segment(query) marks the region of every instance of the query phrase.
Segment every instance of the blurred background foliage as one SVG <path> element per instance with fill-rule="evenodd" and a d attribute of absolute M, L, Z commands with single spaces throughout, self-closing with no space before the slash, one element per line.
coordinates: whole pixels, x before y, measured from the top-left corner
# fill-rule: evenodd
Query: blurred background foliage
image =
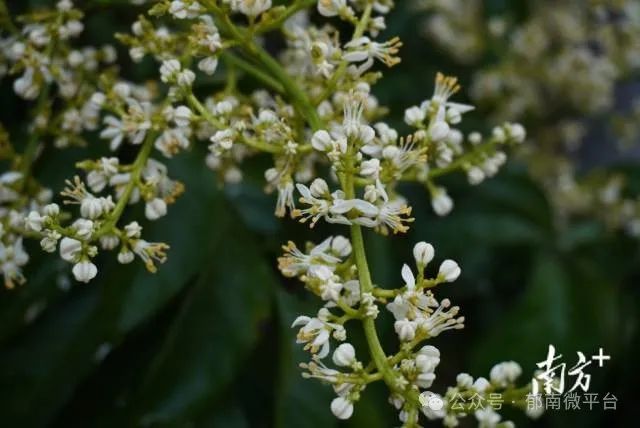
<path fill-rule="evenodd" d="M 221 189 L 204 166 L 202 147 L 169 161 L 172 172 L 188 189 L 164 220 L 144 225 L 149 235 L 171 244 L 169 261 L 152 276 L 139 264 L 123 266 L 105 258 L 101 275 L 90 286 L 73 283 L 63 261 L 32 250 L 27 285 L 13 291 L 0 290 L 0 427 L 138 426 L 276 427 L 387 427 L 397 425 L 395 412 L 386 403 L 385 389 L 376 384 L 368 388 L 350 421 L 338 423 L 329 411 L 331 389 L 301 378 L 297 364 L 305 359 L 290 324 L 298 314 L 314 312 L 318 303 L 295 283 L 280 277 L 274 265 L 280 246 L 290 238 L 298 243 L 345 231 L 323 225 L 312 231 L 290 220 L 281 221 L 272 216 L 274 199 L 262 193 L 259 159 L 243 184 Z M 517 162 L 479 187 L 469 188 L 464 177 L 450 177 L 447 182 L 457 207 L 446 219 L 433 216 L 425 189 L 406 188 L 417 221 L 407 235 L 387 239 L 369 233 L 366 237 L 375 282 L 397 283 L 402 263 L 411 259 L 412 244 L 420 239 L 434 243 L 439 255 L 460 261 L 464 275 L 446 290 L 467 316 L 467 328 L 434 340 L 444 356 L 434 388 L 443 392 L 461 370 L 485 377 L 494 362 L 511 359 L 521 362 L 526 374 L 533 372 L 535 363 L 544 359 L 548 344 L 554 344 L 570 367 L 577 361 L 576 350 L 592 356 L 602 346 L 612 359 L 602 368 L 590 367 L 593 392 L 612 393 L 619 399 L 617 411 L 550 412 L 533 423 L 516 414 L 506 414 L 520 426 L 633 426 L 639 369 L 640 255 L 638 241 L 608 230 L 590 218 L 579 219 L 565 229 L 557 230 L 546 195 L 529 176 L 526 166 Z M 421 17 L 407 2 L 401 1 L 388 19 L 388 33 L 401 36 L 403 62 L 385 75 L 375 92 L 400 128 L 403 110 L 432 92 L 433 75 L 439 70 L 459 76 L 467 84 L 473 71 L 449 61 L 448 56 L 417 35 Z M 141 10 L 124 1 L 85 1 L 87 16 L 84 43 L 108 43 L 115 31 L 124 31 Z M 105 145 L 97 142 L 89 148 L 47 152 L 36 166 L 37 177 L 59 189 L 70 167 L 88 151 L 106 153 Z M 3 122 L 13 124 L 12 135 L 25 133 L 26 110 L 5 81 L 0 87 Z M 639 159 L 628 158 L 613 166 L 627 175 L 631 192 L 640 193 Z M 132 67 L 123 48 L 119 50 L 124 74 L 134 80 L 155 75 L 153 62 Z M 378 322 L 384 344 L 391 346 L 395 340 L 388 317 L 382 315 Z M 487 8 L 513 8 L 516 14 L 526 15 L 525 2 L 490 1 Z M 14 14 L 43 2 L 9 0 Z M 471 127 L 491 129 L 478 112 Z"/>

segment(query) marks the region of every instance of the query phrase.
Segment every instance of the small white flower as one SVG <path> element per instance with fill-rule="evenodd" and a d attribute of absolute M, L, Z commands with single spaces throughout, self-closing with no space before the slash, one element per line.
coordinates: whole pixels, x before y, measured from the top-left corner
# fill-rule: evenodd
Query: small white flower
<path fill-rule="evenodd" d="M 501 419 L 501 416 L 497 413 L 489 406 L 487 407 L 476 410 L 474 414 L 479 423 L 479 428 L 493 428 L 497 426 Z"/>
<path fill-rule="evenodd" d="M 25 227 L 29 230 L 40 232 L 42 229 L 44 218 L 36 211 L 31 211 L 25 219 Z"/>
<path fill-rule="evenodd" d="M 461 274 L 461 270 L 458 264 L 454 260 L 448 259 L 442 262 L 439 269 L 438 276 L 447 282 L 452 282 L 456 280 L 459 276 Z"/>
<path fill-rule="evenodd" d="M 423 266 L 427 266 L 430 261 L 434 258 L 435 252 L 434 247 L 430 244 L 423 241 L 414 245 L 413 251 L 413 255 L 415 260 L 418 265 Z"/>
<path fill-rule="evenodd" d="M 92 263 L 88 261 L 82 261 L 82 262 L 75 264 L 72 270 L 72 272 L 76 280 L 82 282 L 87 283 L 97 275 L 97 267 Z"/>
<path fill-rule="evenodd" d="M 330 135 L 327 131 L 323 130 L 319 130 L 314 133 L 311 140 L 312 147 L 316 150 L 323 152 L 326 152 L 332 149 L 332 139 Z"/>
<path fill-rule="evenodd" d="M 45 236 L 40 242 L 41 247 L 43 251 L 51 253 L 55 252 L 57 246 L 58 240 L 62 237 L 59 233 L 55 231 L 47 231 Z"/>
<path fill-rule="evenodd" d="M 354 407 L 352 402 L 346 398 L 341 396 L 334 399 L 331 403 L 330 407 L 332 412 L 338 419 L 345 420 L 351 417 L 353 413 Z"/>
<path fill-rule="evenodd" d="M 437 215 L 442 216 L 447 215 L 452 210 L 453 206 L 453 201 L 444 188 L 438 188 L 433 191 L 431 204 L 434 211 Z"/>
<path fill-rule="evenodd" d="M 181 105 L 176 108 L 173 113 L 173 120 L 175 124 L 179 127 L 188 127 L 190 124 L 193 115 L 191 110 L 187 106 Z"/>
<path fill-rule="evenodd" d="M 102 215 L 104 206 L 102 201 L 98 198 L 91 195 L 87 195 L 82 199 L 80 207 L 80 212 L 83 217 L 91 219 L 96 219 Z"/>
<path fill-rule="evenodd" d="M 372 158 L 372 159 L 361 162 L 360 174 L 365 177 L 379 178 L 378 177 L 381 171 L 380 160 L 376 158 Z"/>
<path fill-rule="evenodd" d="M 167 204 L 163 199 L 159 198 L 155 198 L 145 204 L 145 217 L 150 220 L 155 220 L 167 214 Z"/>
<path fill-rule="evenodd" d="M 52 204 L 47 204 L 43 209 L 43 213 L 47 216 L 51 217 L 55 217 L 59 215 L 60 211 L 59 205 L 54 203 L 50 203 Z"/>
<path fill-rule="evenodd" d="M 317 198 L 321 198 L 327 196 L 330 192 L 329 187 L 325 180 L 321 178 L 315 178 L 309 187 L 312 196 Z"/>
<path fill-rule="evenodd" d="M 470 375 L 466 373 L 459 373 L 456 378 L 456 382 L 457 386 L 461 388 L 468 389 L 472 387 L 473 383 L 473 377 Z"/>
<path fill-rule="evenodd" d="M 125 231 L 128 238 L 140 238 L 142 229 L 138 222 L 134 221 L 125 226 Z"/>
<path fill-rule="evenodd" d="M 526 130 L 521 124 L 517 123 L 509 123 L 504 126 L 508 132 L 509 136 L 514 142 L 519 143 L 523 143 L 526 138 Z"/>
<path fill-rule="evenodd" d="M 416 331 L 417 325 L 415 321 L 411 321 L 405 318 L 406 319 L 399 320 L 394 323 L 394 329 L 398 336 L 401 341 L 410 341 L 414 339 Z"/>
<path fill-rule="evenodd" d="M 514 361 L 510 361 L 497 364 L 491 369 L 490 374 L 490 379 L 492 383 L 501 387 L 505 387 L 514 382 L 522 373 L 522 369 L 519 364 Z"/>
<path fill-rule="evenodd" d="M 479 392 L 483 392 L 487 390 L 490 386 L 490 382 L 485 378 L 484 377 L 480 377 L 475 380 L 475 381 L 472 386 L 475 391 Z"/>
<path fill-rule="evenodd" d="M 63 260 L 70 262 L 74 262 L 76 259 L 76 257 L 82 248 L 82 243 L 76 239 L 65 237 L 60 242 L 60 255 Z"/>
<path fill-rule="evenodd" d="M 340 257 L 346 257 L 351 254 L 352 248 L 350 241 L 346 238 L 339 235 L 332 238 L 331 247 L 332 252 Z"/>
<path fill-rule="evenodd" d="M 444 140 L 448 135 L 450 131 L 449 125 L 443 120 L 439 120 L 431 125 L 428 132 L 430 137 L 433 142 L 438 142 Z"/>
<path fill-rule="evenodd" d="M 411 126 L 417 127 L 421 125 L 424 121 L 426 117 L 426 114 L 424 110 L 417 106 L 414 106 L 405 110 L 404 119 L 405 123 Z"/>
<path fill-rule="evenodd" d="M 328 17 L 332 17 L 336 16 L 341 12 L 347 10 L 346 0 L 318 0 L 317 5 L 318 12 L 323 16 Z"/>
<path fill-rule="evenodd" d="M 179 61 L 175 59 L 169 59 L 171 60 L 166 60 L 162 62 L 160 69 L 161 80 L 165 83 L 169 83 L 173 81 L 173 80 L 177 74 L 181 69 L 181 65 Z"/>
<path fill-rule="evenodd" d="M 470 184 L 472 185 L 476 185 L 481 183 L 485 178 L 485 174 L 484 172 L 481 168 L 477 167 L 472 167 L 467 170 L 467 178 Z"/>
<path fill-rule="evenodd" d="M 133 252 L 126 250 L 127 251 L 122 251 L 118 253 L 117 259 L 119 263 L 123 264 L 127 264 L 132 262 L 133 261 L 135 256 Z"/>
<path fill-rule="evenodd" d="M 264 12 L 270 8 L 272 3 L 271 0 L 232 0 L 231 4 L 233 9 L 238 11 L 250 17 L 254 17 L 259 15 Z"/>
<path fill-rule="evenodd" d="M 343 367 L 348 367 L 352 365 L 356 361 L 355 354 L 355 350 L 353 346 L 349 343 L 343 343 L 338 346 L 334 352 L 332 358 L 333 362 L 338 366 Z"/>
<path fill-rule="evenodd" d="M 93 228 L 94 224 L 93 221 L 85 219 L 78 219 L 73 223 L 72 227 L 75 228 L 77 237 L 83 240 L 88 240 L 93 232 Z"/>
<path fill-rule="evenodd" d="M 218 58 L 216 57 L 208 57 L 201 59 L 198 63 L 198 68 L 203 72 L 208 75 L 213 75 L 215 72 L 217 68 L 218 64 Z"/>
<path fill-rule="evenodd" d="M 192 72 L 194 71 L 188 70 L 181 70 L 177 75 L 176 81 L 179 86 L 184 87 L 190 87 L 193 83 L 195 79 L 195 73 Z"/>

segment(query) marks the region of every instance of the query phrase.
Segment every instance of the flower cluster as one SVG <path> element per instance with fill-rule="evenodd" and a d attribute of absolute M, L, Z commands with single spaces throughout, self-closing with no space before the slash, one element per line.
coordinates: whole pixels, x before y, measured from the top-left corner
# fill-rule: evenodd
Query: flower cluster
<path fill-rule="evenodd" d="M 349 419 L 354 411 L 354 406 L 369 383 L 384 380 L 390 387 L 389 401 L 399 412 L 399 418 L 406 426 L 415 426 L 418 420 L 418 407 L 427 419 L 443 419 L 446 426 L 457 426 L 458 418 L 466 416 L 471 410 L 454 406 L 454 398 L 479 394 L 483 396 L 499 393 L 507 397 L 520 408 L 524 408 L 529 386 L 518 389 L 514 383 L 523 371 L 516 362 L 507 362 L 496 365 L 491 371 L 490 381 L 484 378 L 473 379 L 467 374 L 458 374 L 456 387 L 448 388 L 444 396 L 432 392 L 431 388 L 436 378 L 435 371 L 442 356 L 437 348 L 424 342 L 446 331 L 464 328 L 464 317 L 459 316 L 460 307 L 452 306 L 448 298 L 437 299 L 434 287 L 455 281 L 462 272 L 456 261 L 448 259 L 441 262 L 434 277 L 429 277 L 425 272 L 435 257 L 434 246 L 425 242 L 418 242 L 413 249 L 415 272 L 406 264 L 400 269 L 404 285 L 395 289 L 362 286 L 368 279 L 360 275 L 357 254 L 353 254 L 352 244 L 343 236 L 334 236 L 315 246 L 309 244 L 304 253 L 291 242 L 284 247 L 285 254 L 279 259 L 279 268 L 284 275 L 298 278 L 308 290 L 322 299 L 325 303 L 315 316 L 299 316 L 291 326 L 298 329 L 297 340 L 311 354 L 311 361 L 301 364 L 305 377 L 317 379 L 332 386 L 337 396 L 329 407 L 338 419 Z M 355 348 L 348 340 L 348 323 L 359 320 L 364 324 L 365 332 L 374 349 L 380 344 L 367 331 L 378 316 L 381 306 L 390 312 L 395 320 L 394 327 L 399 343 L 399 351 L 379 362 L 380 354 L 372 354 L 373 362 L 368 364 L 357 358 Z M 474 414 L 480 422 L 493 423 L 485 426 L 494 426 L 501 418 L 496 412 L 479 411 Z M 434 397 L 443 402 L 443 406 L 435 409 L 422 402 Z M 324 362 L 331 354 L 332 366 Z"/>
<path fill-rule="evenodd" d="M 590 130 L 589 118 L 607 122 L 622 143 L 637 140 L 640 130 L 637 119 L 639 109 L 633 106 L 629 113 L 616 111 L 616 88 L 640 71 L 640 63 L 635 52 L 640 42 L 640 7 L 632 1 L 586 3 L 574 0 L 556 1 L 552 8 L 540 2 L 530 2 L 528 18 L 521 23 L 507 12 L 483 19 L 488 13 L 480 0 L 464 1 L 416 0 L 429 14 L 425 21 L 425 34 L 460 62 L 478 63 L 489 54 L 499 59 L 475 70 L 471 92 L 472 98 L 498 121 L 518 119 L 535 124 L 536 131 L 522 156 L 529 165 L 532 174 L 542 185 L 552 204 L 558 225 L 566 224 L 571 217 L 586 215 L 599 218 L 612 229 L 621 229 L 633 236 L 639 236 L 640 212 L 640 199 L 624 189 L 620 174 L 583 173 L 579 151 Z M 629 147 L 610 147 L 612 153 Z M 554 109 L 549 108 L 549 99 L 554 100 Z"/>
<path fill-rule="evenodd" d="M 381 77 L 378 67 L 396 66 L 401 42 L 396 38 L 378 40 L 393 1 L 295 0 L 287 6 L 273 6 L 270 0 L 161 0 L 132 24 L 130 33 L 117 35 L 135 63 L 147 58 L 157 63 L 157 77 L 150 82 L 133 82 L 112 70 L 92 81 L 101 58 L 90 48 L 72 50 L 64 42 L 82 29 L 81 14 L 68 0 L 61 0 L 53 12 L 28 15 L 23 29 L 11 28 L 9 36 L 1 41 L 2 53 L 11 59 L 15 93 L 28 100 L 38 98 L 34 117 L 50 114 L 52 100 L 63 99 L 63 118 L 35 131 L 23 154 L 12 149 L 5 132 L 0 133 L 0 141 L 16 168 L 0 175 L 0 239 L 0 269 L 8 286 L 23 280 L 20 269 L 28 260 L 21 243 L 25 237 L 39 240 L 42 249 L 72 264 L 72 272 L 77 281 L 88 282 L 98 275 L 96 257 L 100 251 L 116 251 L 119 263 L 131 263 L 137 256 L 152 273 L 166 258 L 167 244 L 143 240 L 143 223 L 162 218 L 185 187 L 170 177 L 167 166 L 158 159 L 175 157 L 197 143 L 209 148 L 203 163 L 216 172 L 222 183 L 243 180 L 243 162 L 252 155 L 271 159 L 264 173 L 266 192 L 276 192 L 275 215 L 291 217 L 312 226 L 321 221 L 348 228 L 349 238 L 338 235 L 301 250 L 290 241 L 278 263 L 284 276 L 297 278 L 324 303 L 316 315 L 296 318 L 297 339 L 311 354 L 311 360 L 303 365 L 306 375 L 332 384 L 338 397 L 329 406 L 338 418 L 347 419 L 368 383 L 383 380 L 405 427 L 417 427 L 420 411 L 432 419 L 420 403 L 420 394 L 431 387 L 440 358 L 439 350 L 422 342 L 465 325 L 459 308 L 435 291 L 436 286 L 455 281 L 462 271 L 456 262 L 444 259 L 432 276 L 426 273 L 434 257 L 434 247 L 423 241 L 414 247 L 415 270 L 406 265 L 401 270 L 402 285 L 394 289 L 375 286 L 368 269 L 362 229 L 371 229 L 382 234 L 406 232 L 413 220 L 409 203 L 399 191 L 399 183 L 410 182 L 424 187 L 437 215 L 446 215 L 453 207 L 453 201 L 438 179 L 447 173 L 464 172 L 473 186 L 496 174 L 506 159 L 506 148 L 524 142 L 526 131 L 518 123 L 504 122 L 484 138 L 478 131 L 464 134 L 457 126 L 474 107 L 451 100 L 460 88 L 456 78 L 438 73 L 432 95 L 404 112 L 408 133 L 402 134 L 383 120 L 385 111 L 371 89 Z M 58 200 L 36 183 L 32 167 L 50 141 L 84 141 L 93 130 L 103 145 L 102 156 L 78 162 Z M 387 357 L 378 338 L 375 321 L 383 308 L 393 316 L 399 351 Z M 362 322 L 368 347 L 359 352 L 348 341 L 347 322 Z M 144 219 L 122 221 L 125 210 L 132 204 L 144 205 Z M 280 38 L 284 47 L 275 57 L 260 42 L 268 37 Z M 524 390 L 514 390 L 511 367 L 505 383 L 496 381 L 494 385 L 520 397 Z M 251 78 L 260 88 L 251 92 L 239 90 L 238 79 Z M 135 154 L 133 162 L 121 155 L 124 146 Z M 316 24 L 308 9 L 316 8 L 322 24 Z M 330 354 L 336 370 L 322 362 Z M 332 350 L 332 341 L 343 342 Z"/>

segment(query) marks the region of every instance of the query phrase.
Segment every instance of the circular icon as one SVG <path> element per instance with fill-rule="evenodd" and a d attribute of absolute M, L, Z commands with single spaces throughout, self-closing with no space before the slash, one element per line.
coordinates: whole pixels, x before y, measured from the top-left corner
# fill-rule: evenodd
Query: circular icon
<path fill-rule="evenodd" d="M 419 395 L 419 400 L 422 406 L 427 407 L 433 411 L 437 411 L 441 410 L 444 406 L 444 402 L 441 397 L 433 393 L 427 392 L 428 393 L 423 393 Z"/>
<path fill-rule="evenodd" d="M 439 397 L 435 395 L 432 395 L 428 400 L 427 404 L 430 409 L 436 411 L 440 410 L 443 408 L 444 404 L 443 400 Z"/>

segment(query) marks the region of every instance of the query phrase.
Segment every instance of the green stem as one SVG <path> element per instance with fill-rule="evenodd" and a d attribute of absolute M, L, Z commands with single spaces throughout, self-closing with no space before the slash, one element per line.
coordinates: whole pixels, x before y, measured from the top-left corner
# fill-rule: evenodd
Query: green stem
<path fill-rule="evenodd" d="M 374 319 L 369 317 L 364 317 L 362 321 L 366 339 L 372 359 L 376 367 L 381 374 L 385 382 L 392 391 L 400 392 L 396 380 L 396 376 L 388 362 L 387 358 L 378 337 Z M 374 288 L 369 269 L 366 254 L 363 235 L 361 226 L 353 223 L 350 227 L 353 254 L 357 268 L 361 297 L 365 293 L 372 293 Z M 346 172 L 342 177 L 341 181 L 346 200 L 351 199 L 355 197 L 354 175 L 351 172 Z M 346 165 L 345 170 L 350 171 L 353 169 L 350 165 Z"/>
<path fill-rule="evenodd" d="M 227 13 L 210 0 L 205 3 L 209 9 L 215 14 L 218 19 L 219 28 L 228 36 L 232 38 L 239 43 L 247 55 L 258 58 L 258 60 L 273 77 L 280 83 L 296 109 L 306 120 L 313 130 L 323 129 L 322 122 L 314 106 L 309 99 L 306 94 L 298 85 L 295 81 L 290 78 L 282 66 L 267 52 L 263 48 L 256 44 L 246 30 L 236 27 Z"/>
<path fill-rule="evenodd" d="M 255 28 L 255 34 L 266 32 L 281 28 L 284 22 L 300 10 L 305 9 L 309 7 L 317 2 L 317 0 L 298 0 L 293 4 L 289 6 L 276 18 L 263 24 L 262 23 Z"/>
<path fill-rule="evenodd" d="M 134 189 L 139 184 L 142 172 L 148 160 L 152 150 L 156 136 L 155 132 L 149 132 L 132 166 L 132 170 L 130 179 L 126 186 L 124 191 L 117 203 L 114 209 L 107 220 L 94 235 L 94 238 L 98 238 L 110 232 L 115 227 L 123 213 L 130 199 Z"/>
<path fill-rule="evenodd" d="M 337 85 L 347 70 L 348 62 L 343 59 L 335 73 L 329 81 L 325 90 L 315 101 L 316 106 L 332 95 Z M 354 30 L 351 40 L 354 40 L 362 37 L 370 19 L 373 5 L 370 1 L 366 6 L 360 19 Z"/>
<path fill-rule="evenodd" d="M 435 178 L 447 174 L 463 167 L 468 163 L 484 153 L 488 152 L 496 147 L 497 141 L 493 139 L 484 144 L 478 146 L 456 159 L 450 164 L 445 167 L 431 169 L 428 174 L 428 178 Z"/>
<path fill-rule="evenodd" d="M 249 62 L 229 52 L 224 52 L 221 56 L 226 63 L 233 65 L 251 75 L 277 92 L 282 93 L 284 92 L 284 88 L 278 81 Z"/>

